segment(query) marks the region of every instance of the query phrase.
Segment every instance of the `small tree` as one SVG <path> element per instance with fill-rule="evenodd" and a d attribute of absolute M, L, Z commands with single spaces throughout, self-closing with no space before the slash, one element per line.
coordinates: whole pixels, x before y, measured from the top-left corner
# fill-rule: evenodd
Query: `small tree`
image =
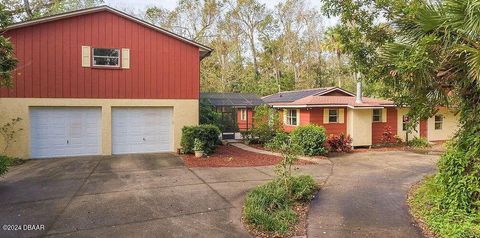
<path fill-rule="evenodd" d="M 278 132 L 282 130 L 282 125 L 278 111 L 265 105 L 260 105 L 262 106 L 258 106 L 254 109 L 253 124 L 254 128 L 252 129 L 252 133 L 253 137 L 257 138 L 259 143 L 264 144 L 273 139 Z"/>
<path fill-rule="evenodd" d="M 221 122 L 221 113 L 216 111 L 215 108 L 208 100 L 203 99 L 201 100 L 200 101 L 200 111 L 199 109 L 200 116 L 199 120 L 200 124 L 209 124 L 216 125 L 222 132 L 223 130 L 223 126 Z"/>
<path fill-rule="evenodd" d="M 11 119 L 11 121 L 5 124 L 0 127 L 0 135 L 2 136 L 4 143 L 3 154 L 5 154 L 5 153 L 12 143 L 16 141 L 15 136 L 18 132 L 24 130 L 21 128 L 16 128 L 17 123 L 19 123 L 22 119 L 18 117 L 17 118 Z"/>

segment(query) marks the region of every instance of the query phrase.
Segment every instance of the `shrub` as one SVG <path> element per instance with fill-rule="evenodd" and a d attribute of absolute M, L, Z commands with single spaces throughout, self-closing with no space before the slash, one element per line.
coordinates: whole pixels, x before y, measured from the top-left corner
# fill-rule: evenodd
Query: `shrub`
<path fill-rule="evenodd" d="M 279 179 L 274 180 L 264 185 L 259 186 L 247 194 L 245 204 L 244 215 L 245 221 L 258 229 L 265 232 L 277 233 L 282 235 L 287 233 L 298 222 L 298 217 L 292 208 L 292 204 L 296 202 L 306 202 L 312 198 L 317 188 L 316 184 L 311 176 L 301 176 L 297 177 L 291 177 L 288 182 L 292 185 L 290 190 L 283 186 L 283 181 Z"/>
<path fill-rule="evenodd" d="M 325 154 L 327 151 L 324 145 L 326 139 L 325 128 L 316 125 L 310 124 L 308 125 L 300 126 L 296 128 L 292 131 L 290 135 L 293 143 L 299 146 L 301 150 L 304 155 L 313 156 L 318 155 Z"/>
<path fill-rule="evenodd" d="M 318 187 L 316 182 L 315 181 L 311 176 L 302 175 L 300 176 L 291 178 L 291 195 L 293 200 L 298 201 L 305 202 L 309 201 L 313 198 L 314 194 Z"/>
<path fill-rule="evenodd" d="M 272 150 L 277 150 L 284 144 L 288 143 L 290 139 L 290 137 L 288 133 L 284 132 L 280 132 L 276 134 L 274 138 L 265 144 L 266 147 Z"/>
<path fill-rule="evenodd" d="M 201 101 L 200 99 L 200 109 L 199 113 L 200 115 L 200 119 L 199 117 L 200 124 L 209 124 L 216 125 L 222 132 L 223 130 L 223 125 L 221 122 L 221 113 L 216 111 L 215 107 L 207 100 L 206 99 L 202 99 Z"/>
<path fill-rule="evenodd" d="M 278 111 L 269 107 L 266 105 L 262 105 L 256 107 L 254 111 L 253 122 L 254 127 L 252 130 L 252 137 L 256 139 L 259 143 L 264 144 L 273 139 L 278 132 L 282 130 L 282 123 L 281 123 Z"/>
<path fill-rule="evenodd" d="M 411 147 L 418 148 L 425 148 L 429 146 L 429 144 L 428 140 L 424 138 L 414 137 L 413 139 L 407 142 L 407 145 Z"/>
<path fill-rule="evenodd" d="M 181 144 L 183 153 L 194 153 L 194 144 L 195 138 L 203 142 L 204 146 L 203 150 L 205 154 L 209 154 L 213 152 L 220 141 L 219 140 L 220 131 L 218 127 L 214 125 L 201 125 L 197 126 L 186 126 L 182 129 L 182 133 Z"/>
<path fill-rule="evenodd" d="M 0 155 L 0 176 L 4 175 L 8 170 L 11 164 L 11 160 L 8 156 Z"/>
<path fill-rule="evenodd" d="M 425 179 L 416 189 L 412 191 L 412 196 L 410 196 L 408 202 L 412 210 L 412 214 L 416 217 L 421 219 L 436 236 L 440 238 L 445 237 L 461 238 L 466 237 L 480 237 L 480 213 L 469 213 L 462 209 L 454 206 L 444 207 L 442 205 L 445 196 L 448 196 L 439 181 L 437 175 Z"/>
<path fill-rule="evenodd" d="M 347 152 L 347 153 L 352 151 L 352 147 L 351 142 L 352 144 L 352 138 L 348 135 L 346 135 L 342 133 L 343 134 L 337 135 L 333 135 L 333 134 L 329 136 L 326 142 L 327 147 L 330 152 Z"/>
<path fill-rule="evenodd" d="M 397 142 L 397 141 L 391 127 L 388 125 L 386 126 L 385 126 L 383 131 L 382 134 L 381 143 L 385 145 L 393 144 Z"/>
<path fill-rule="evenodd" d="M 12 143 L 16 142 L 15 137 L 17 133 L 23 130 L 23 128 L 16 128 L 18 123 L 22 121 L 22 118 L 18 117 L 17 118 L 11 119 L 8 123 L 4 124 L 0 127 L 0 134 L 4 141 L 4 144 L 3 153 L 5 153 Z"/>

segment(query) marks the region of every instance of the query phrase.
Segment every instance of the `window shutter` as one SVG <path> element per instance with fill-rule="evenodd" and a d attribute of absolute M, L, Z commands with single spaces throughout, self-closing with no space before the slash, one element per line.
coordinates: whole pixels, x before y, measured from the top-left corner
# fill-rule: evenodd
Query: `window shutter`
<path fill-rule="evenodd" d="M 90 46 L 82 46 L 82 67 L 90 67 L 91 61 L 90 53 L 91 54 Z"/>
<path fill-rule="evenodd" d="M 300 109 L 296 109 L 297 119 L 297 124 L 299 127 L 300 123 Z"/>
<path fill-rule="evenodd" d="M 122 60 L 121 65 L 122 63 L 122 68 L 127 69 L 131 68 L 130 67 L 130 50 L 127 48 L 122 48 L 122 52 L 121 54 Z"/>
<path fill-rule="evenodd" d="M 344 123 L 344 110 L 345 109 L 342 108 L 338 109 L 338 123 Z"/>
<path fill-rule="evenodd" d="M 284 109 L 283 112 L 283 120 L 284 124 L 287 124 L 287 109 Z"/>
<path fill-rule="evenodd" d="M 328 124 L 329 122 L 329 109 L 325 108 L 323 111 L 323 122 L 324 124 Z"/>
<path fill-rule="evenodd" d="M 381 119 L 382 117 L 382 122 L 387 122 L 387 109 L 385 108 L 382 109 L 382 114 Z"/>

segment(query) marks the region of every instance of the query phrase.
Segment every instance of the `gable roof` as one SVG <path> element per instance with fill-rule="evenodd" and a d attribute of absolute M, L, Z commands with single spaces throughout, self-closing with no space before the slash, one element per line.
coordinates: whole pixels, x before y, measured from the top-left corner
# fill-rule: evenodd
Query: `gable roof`
<path fill-rule="evenodd" d="M 6 31 L 15 29 L 34 25 L 68 18 L 83 15 L 99 12 L 106 11 L 110 12 L 135 22 L 140 24 L 151 29 L 155 30 L 170 36 L 191 45 L 198 47 L 200 51 L 200 59 L 207 57 L 211 53 L 212 49 L 204 45 L 179 35 L 170 31 L 147 22 L 143 20 L 128 14 L 124 12 L 105 5 L 101 6 L 83 9 L 75 11 L 67 12 L 49 16 L 39 18 L 27 21 L 16 23 L 6 27 Z"/>
<path fill-rule="evenodd" d="M 261 98 L 254 94 L 246 93 L 200 93 L 200 99 L 206 100 L 210 102 L 213 106 L 218 107 L 222 106 L 241 107 L 249 107 L 249 108 L 264 104 L 264 102 Z"/>
<path fill-rule="evenodd" d="M 321 93 L 331 89 L 334 87 L 328 87 L 324 88 L 320 88 L 301 90 L 280 92 L 272 95 L 266 96 L 261 99 L 267 103 L 273 103 L 288 102 L 292 102 L 299 99 L 309 96 Z"/>

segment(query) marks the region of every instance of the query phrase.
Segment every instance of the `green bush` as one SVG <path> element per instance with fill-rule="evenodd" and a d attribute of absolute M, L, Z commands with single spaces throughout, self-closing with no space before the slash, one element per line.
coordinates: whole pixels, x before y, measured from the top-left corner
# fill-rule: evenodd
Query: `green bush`
<path fill-rule="evenodd" d="M 429 143 L 427 139 L 419 137 L 414 137 L 413 139 L 408 141 L 407 144 L 408 146 L 416 148 L 424 148 L 429 147 Z"/>
<path fill-rule="evenodd" d="M 451 238 L 457 238 L 480 237 L 480 212 L 472 213 L 467 213 L 464 209 L 453 207 L 455 206 L 447 207 L 442 206 L 443 201 L 446 194 L 441 183 L 440 184 L 437 176 L 428 177 L 428 178 L 420 184 L 420 186 L 413 191 L 411 196 L 408 201 L 412 210 L 412 214 L 426 223 L 430 231 L 440 238 L 446 237 Z"/>
<path fill-rule="evenodd" d="M 284 185 L 283 181 L 279 179 L 274 180 L 264 185 L 259 186 L 247 194 L 245 204 L 244 215 L 245 221 L 261 231 L 283 235 L 289 232 L 297 222 L 298 218 L 297 214 L 293 211 L 292 206 L 295 202 L 306 202 L 312 198 L 317 188 L 316 184 L 311 176 L 301 176 L 297 177 L 291 177 L 289 183 L 291 184 L 290 191 Z"/>
<path fill-rule="evenodd" d="M 200 119 L 199 117 L 200 124 L 209 124 L 216 125 L 222 132 L 223 130 L 223 125 L 221 122 L 221 113 L 216 111 L 215 107 L 207 100 L 206 99 L 202 99 L 201 101 L 200 99 L 200 112 L 199 110 Z"/>
<path fill-rule="evenodd" d="M 286 144 L 289 142 L 290 138 L 289 134 L 285 132 L 280 132 L 276 134 L 274 138 L 265 144 L 266 147 L 272 150 L 275 150 L 282 147 L 282 145 Z"/>
<path fill-rule="evenodd" d="M 8 170 L 11 164 L 11 160 L 8 156 L 0 155 L 0 176 L 4 175 Z"/>
<path fill-rule="evenodd" d="M 291 191 L 291 195 L 293 200 L 298 201 L 305 202 L 309 201 L 313 198 L 314 194 L 318 187 L 316 182 L 315 181 L 311 176 L 302 175 L 297 177 L 292 177 L 291 182 L 290 180 Z"/>
<path fill-rule="evenodd" d="M 203 149 L 205 154 L 210 154 L 215 151 L 216 146 L 220 143 L 219 139 L 220 131 L 218 127 L 214 125 L 201 125 L 197 126 L 186 126 L 182 129 L 182 133 L 181 144 L 183 153 L 194 153 L 194 143 L 195 139 L 197 139 L 204 143 Z"/>
<path fill-rule="evenodd" d="M 296 128 L 292 131 L 290 135 L 293 143 L 298 145 L 301 149 L 304 155 L 312 156 L 321 155 L 327 153 L 327 150 L 324 145 L 326 140 L 325 129 L 322 127 L 312 124 L 307 124 L 309 125 L 300 126 Z"/>

